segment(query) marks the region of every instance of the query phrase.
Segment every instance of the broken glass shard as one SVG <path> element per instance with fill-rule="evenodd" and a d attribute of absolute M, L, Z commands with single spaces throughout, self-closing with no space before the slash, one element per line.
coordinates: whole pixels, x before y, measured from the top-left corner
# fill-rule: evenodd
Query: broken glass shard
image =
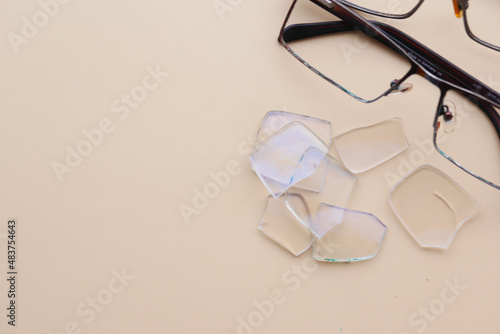
<path fill-rule="evenodd" d="M 301 195 L 307 205 L 310 214 L 310 218 L 304 220 L 300 213 L 302 209 L 301 203 L 296 201 L 295 197 L 290 197 L 285 194 L 285 201 L 291 212 L 295 214 L 298 219 L 318 238 L 322 238 L 329 230 L 342 221 L 342 211 L 337 211 L 338 216 L 334 217 L 331 213 L 328 219 L 319 219 L 324 208 L 324 203 L 341 207 L 346 206 L 355 183 L 358 178 L 343 167 L 333 158 L 327 155 L 322 162 L 325 166 L 317 169 L 317 172 L 322 172 L 323 167 L 326 170 L 322 187 L 321 192 L 310 191 L 294 187 L 290 189 L 290 192 Z"/>
<path fill-rule="evenodd" d="M 378 252 L 382 244 L 387 228 L 378 218 L 369 213 L 346 209 L 330 205 L 322 204 L 323 207 L 318 218 L 320 221 L 327 220 L 332 220 L 336 221 L 339 216 L 343 217 L 342 221 L 338 223 L 327 233 L 320 239 L 315 239 L 313 243 L 313 257 L 319 261 L 348 262 L 364 260 L 374 257 Z"/>
<path fill-rule="evenodd" d="M 351 130 L 347 132 L 334 137 L 335 145 L 342 161 L 347 168 L 354 173 L 360 173 L 379 165 L 397 155 L 406 149 L 409 145 L 404 133 L 401 119 L 397 118 L 393 118 L 372 125 Z"/>
<path fill-rule="evenodd" d="M 330 146 L 332 141 L 331 124 L 329 121 L 324 120 L 308 116 L 282 111 L 269 111 L 264 118 L 260 126 L 257 138 L 257 146 L 258 146 L 277 131 L 283 127 L 295 122 L 303 124 L 313 132 L 321 140 L 328 146 Z"/>
<path fill-rule="evenodd" d="M 412 171 L 395 185 L 390 193 L 390 203 L 397 216 L 403 225 L 418 243 L 423 247 L 429 247 L 447 249 L 462 225 L 480 211 L 480 206 L 470 194 L 444 173 L 431 165 L 423 165 Z"/>
<path fill-rule="evenodd" d="M 268 138 L 260 145 L 256 149 L 250 157 L 253 171 L 254 170 L 272 195 L 277 198 L 291 186 L 311 175 L 315 172 L 330 148 L 308 128 L 304 124 L 293 122 L 280 129 Z"/>
<path fill-rule="evenodd" d="M 326 146 L 330 147 L 332 140 L 331 123 L 328 121 L 312 117 L 288 112 L 282 111 L 269 111 L 264 118 L 260 126 L 257 137 L 255 151 L 263 142 L 277 131 L 286 126 L 292 123 L 300 123 L 304 125 L 314 133 Z M 323 172 L 316 173 L 312 176 L 308 177 L 304 180 L 295 184 L 296 187 L 313 191 L 320 191 L 324 178 L 324 169 Z M 276 182 L 262 175 L 261 179 L 265 179 L 264 183 L 269 185 L 269 188 L 281 188 L 284 186 L 279 184 L 275 185 Z"/>
<path fill-rule="evenodd" d="M 275 198 L 269 195 L 267 205 L 265 211 L 258 228 L 269 237 L 294 255 L 297 256 L 309 249 L 312 243 L 312 234 L 304 225 L 299 222 L 286 206 L 283 197 Z M 304 219 L 308 219 L 309 215 L 306 205 L 300 195 L 292 194 L 288 195 L 295 201 L 297 206 L 297 214 Z"/>

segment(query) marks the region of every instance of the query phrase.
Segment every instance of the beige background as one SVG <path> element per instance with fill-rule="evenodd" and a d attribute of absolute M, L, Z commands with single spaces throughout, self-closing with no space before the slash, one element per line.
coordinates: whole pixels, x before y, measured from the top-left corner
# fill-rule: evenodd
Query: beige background
<path fill-rule="evenodd" d="M 464 226 L 446 252 L 421 249 L 397 220 L 388 203 L 387 172 L 398 173 L 402 160 L 395 159 L 360 176 L 348 207 L 373 213 L 389 227 L 385 242 L 377 257 L 360 263 L 311 265 L 309 251 L 296 259 L 256 230 L 266 202 L 267 191 L 248 167 L 248 148 L 265 113 L 275 108 L 331 120 L 334 134 L 396 116 L 402 117 L 411 146 L 401 157 L 407 160 L 416 148 L 415 141 L 430 138 L 438 91 L 421 78 L 413 77 L 414 91 L 370 105 L 361 104 L 315 76 L 289 55 L 275 40 L 291 1 L 153 1 L 69 1 L 15 51 L 8 39 L 9 33 L 21 34 L 24 16 L 30 20 L 41 10 L 38 1 L 1 0 L 0 5 L 0 102 L 0 196 L 1 278 L 6 274 L 6 243 L 7 219 L 18 219 L 18 312 L 16 328 L 6 325 L 7 281 L 0 282 L 1 333 L 326 333 L 498 333 L 500 237 L 500 192 L 471 178 L 434 152 L 425 160 L 452 176 L 479 201 L 484 211 Z M 392 23 L 496 89 L 500 89 L 499 54 L 476 44 L 466 36 L 461 21 L 454 18 L 451 1 L 427 1 L 412 19 Z M 85 138 L 82 132 L 97 128 L 103 120 L 113 129 L 60 183 L 52 167 L 54 161 L 64 163 L 67 145 L 74 149 Z M 188 221 L 180 215 L 181 204 L 191 205 L 196 191 L 212 181 L 211 174 L 225 169 L 234 160 L 238 165 L 229 185 Z M 112 103 L 142 84 L 149 68 L 169 73 L 129 115 L 112 112 Z M 442 292 L 455 300 L 427 320 L 419 314 L 423 309 L 442 305 Z M 271 298 L 279 303 L 260 320 L 255 305 Z M 457 282 L 464 288 L 455 294 L 447 290 L 447 282 Z M 213 4 L 224 3 L 232 9 L 219 14 Z M 257 328 L 237 328 L 250 317 Z M 113 277 L 125 271 L 124 284 Z M 293 266 L 311 271 L 293 274 Z M 96 299 L 95 312 L 89 303 Z"/>

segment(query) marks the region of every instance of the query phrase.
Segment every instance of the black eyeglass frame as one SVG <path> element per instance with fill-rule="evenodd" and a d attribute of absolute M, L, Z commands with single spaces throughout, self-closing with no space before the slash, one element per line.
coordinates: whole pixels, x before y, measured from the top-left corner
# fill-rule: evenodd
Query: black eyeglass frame
<path fill-rule="evenodd" d="M 469 174 L 491 186 L 500 190 L 500 186 L 489 181 L 467 169 L 440 150 L 436 142 L 438 131 L 438 118 L 444 114 L 443 102 L 447 92 L 451 90 L 455 90 L 479 107 L 486 115 L 494 127 L 500 140 L 500 116 L 493 106 L 500 108 L 500 94 L 473 77 L 406 34 L 388 25 L 379 22 L 369 21 L 351 10 L 338 0 L 309 0 L 321 7 L 342 20 L 343 21 L 335 21 L 287 25 L 288 21 L 297 1 L 293 0 L 292 4 L 280 31 L 279 42 L 299 61 L 315 73 L 361 102 L 370 103 L 395 91 L 409 77 L 414 74 L 420 75 L 439 88 L 441 92 L 437 109 L 434 120 L 434 131 L 433 140 L 436 150 L 447 159 Z M 365 100 L 355 95 L 339 84 L 324 75 L 300 57 L 288 46 L 288 42 L 329 34 L 353 30 L 358 30 L 377 40 L 407 58 L 412 64 L 408 73 L 394 83 L 392 87 L 376 98 L 371 100 Z"/>
<path fill-rule="evenodd" d="M 467 11 L 469 3 L 469 0 L 452 0 L 453 5 L 455 14 L 457 18 L 463 18 L 464 24 L 465 29 L 467 34 L 471 39 L 480 44 L 496 51 L 500 51 L 500 46 L 495 45 L 488 42 L 476 36 L 472 31 L 469 25 L 467 17 Z M 405 13 L 400 14 L 396 14 L 386 13 L 374 10 L 364 7 L 358 5 L 346 0 L 338 0 L 342 3 L 346 5 L 351 8 L 355 9 L 368 14 L 386 18 L 395 19 L 404 19 L 408 18 L 414 14 L 420 7 L 423 4 L 424 0 L 419 0 L 411 10 Z"/>

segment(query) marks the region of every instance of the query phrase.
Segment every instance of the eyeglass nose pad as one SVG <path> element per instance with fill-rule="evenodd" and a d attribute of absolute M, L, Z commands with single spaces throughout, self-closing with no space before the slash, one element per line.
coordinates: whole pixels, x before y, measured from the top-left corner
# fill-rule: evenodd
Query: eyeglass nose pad
<path fill-rule="evenodd" d="M 449 133 L 453 132 L 456 126 L 457 121 L 456 108 L 455 104 L 451 101 L 447 100 L 444 100 L 442 105 L 438 119 L 437 128 L 439 129 L 442 125 L 444 133 Z"/>
<path fill-rule="evenodd" d="M 463 13 L 463 9 L 461 5 L 459 0 L 453 0 L 453 4 L 456 17 L 458 18 L 462 18 Z"/>
<path fill-rule="evenodd" d="M 399 85 L 396 88 L 387 95 L 390 95 L 388 96 L 401 94 L 412 90 L 413 86 L 411 83 L 403 83 Z M 395 87 L 394 86 L 398 80 L 396 79 L 391 82 L 391 87 Z"/>

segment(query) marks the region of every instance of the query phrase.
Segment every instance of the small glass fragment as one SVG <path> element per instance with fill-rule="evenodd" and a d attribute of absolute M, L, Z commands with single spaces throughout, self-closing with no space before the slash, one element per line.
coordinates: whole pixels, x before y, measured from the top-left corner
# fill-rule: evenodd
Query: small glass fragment
<path fill-rule="evenodd" d="M 342 221 L 342 212 L 338 211 L 339 216 L 335 218 L 331 214 L 328 220 L 323 220 L 319 219 L 325 203 L 342 207 L 346 206 L 355 183 L 358 178 L 343 167 L 333 158 L 327 155 L 322 163 L 325 165 L 326 172 L 321 192 L 310 191 L 293 187 L 288 191 L 301 195 L 308 207 L 310 214 L 310 218 L 304 219 L 300 216 L 301 208 L 301 203 L 296 203 L 295 198 L 285 195 L 285 201 L 288 207 L 305 226 L 309 228 L 314 235 L 318 238 L 322 238 L 327 232 L 337 224 Z M 316 172 L 322 172 L 322 168 L 318 168 Z"/>
<path fill-rule="evenodd" d="M 315 239 L 313 243 L 313 257 L 320 261 L 343 262 L 349 262 L 369 259 L 375 256 L 378 252 L 382 244 L 387 228 L 378 218 L 369 213 L 346 209 L 330 205 L 322 204 L 322 208 L 321 213 L 318 219 L 321 221 L 333 219 L 335 222 L 339 216 L 343 217 L 342 221 L 338 223 L 327 233 L 320 239 Z"/>
<path fill-rule="evenodd" d="M 411 172 L 396 184 L 391 191 L 389 197 L 391 206 L 403 225 L 418 243 L 423 247 L 429 247 L 447 249 L 462 225 L 480 211 L 480 207 L 473 197 L 443 172 L 430 165 L 422 165 Z"/>
<path fill-rule="evenodd" d="M 360 173 L 375 167 L 397 155 L 406 149 L 409 145 L 404 133 L 401 119 L 397 118 L 393 118 L 368 126 L 354 129 L 334 137 L 334 142 L 340 157 L 345 166 L 353 173 Z"/>
<path fill-rule="evenodd" d="M 258 228 L 260 230 L 269 237 L 296 256 L 297 256 L 308 250 L 312 243 L 312 234 L 304 225 L 300 223 L 287 207 L 284 201 L 284 197 L 280 197 L 276 199 L 269 195 L 266 208 Z M 296 202 L 297 214 L 304 219 L 308 219 L 309 215 L 306 205 L 300 195 L 292 194 L 288 194 Z"/>
<path fill-rule="evenodd" d="M 250 157 L 253 171 L 254 170 L 273 196 L 277 198 L 290 187 L 314 173 L 330 148 L 324 143 L 308 128 L 304 124 L 293 122 L 280 129 L 259 145 Z"/>

